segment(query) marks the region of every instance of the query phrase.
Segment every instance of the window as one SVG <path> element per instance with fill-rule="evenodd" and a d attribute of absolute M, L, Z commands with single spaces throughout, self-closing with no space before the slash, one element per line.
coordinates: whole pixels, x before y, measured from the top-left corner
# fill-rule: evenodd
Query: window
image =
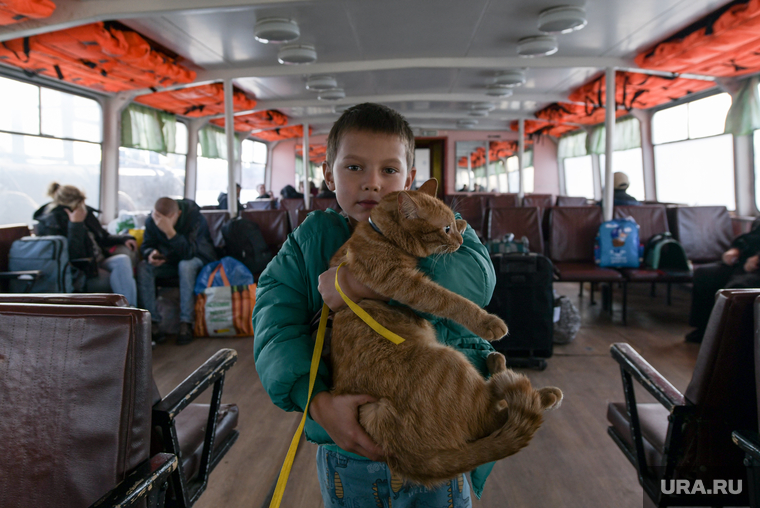
<path fill-rule="evenodd" d="M 241 189 L 240 202 L 243 204 L 256 199 L 258 195 L 257 186 L 260 184 L 265 184 L 265 175 L 267 159 L 267 144 L 249 139 L 242 142 L 241 161 L 241 179 L 240 177 Z"/>
<path fill-rule="evenodd" d="M 585 156 L 565 158 L 563 161 L 565 180 L 565 189 L 566 195 L 570 196 L 585 197 L 590 199 L 594 199 L 594 188 L 592 160 L 590 154 Z"/>
<path fill-rule="evenodd" d="M 670 202 L 694 205 L 723 205 L 732 210 L 735 208 L 733 136 L 729 134 L 723 134 L 727 112 L 731 104 L 730 94 L 722 93 L 654 113 L 652 121 L 657 199 L 662 202 Z"/>
<path fill-rule="evenodd" d="M 519 193 L 520 188 L 518 156 L 507 157 L 507 187 L 505 187 L 509 193 Z M 532 151 L 525 151 L 524 159 L 525 167 L 523 168 L 524 190 L 525 193 L 532 193 L 534 189 L 534 172 Z"/>
<path fill-rule="evenodd" d="M 640 147 L 627 150 L 613 151 L 613 172 L 623 171 L 628 177 L 630 184 L 626 192 L 640 201 L 645 201 L 645 192 L 643 176 L 643 166 L 642 151 Z M 605 169 L 606 159 L 606 154 L 599 154 L 602 189 L 604 189 L 606 173 Z"/>
<path fill-rule="evenodd" d="M 226 159 L 214 158 L 209 158 L 198 155 L 197 162 L 196 196 L 195 199 L 196 203 L 200 206 L 218 205 L 219 194 L 227 192 L 228 182 L 228 164 Z M 199 154 L 201 149 L 199 145 Z"/>
<path fill-rule="evenodd" d="M 32 215 L 41 206 L 50 201 L 47 192 L 48 185 L 53 181 L 78 187 L 87 195 L 87 205 L 100 208 L 101 145 L 102 115 L 100 105 L 94 100 L 0 77 L 0 96 L 14 99 L 0 101 L 0 224 L 22 223 L 33 224 Z"/>

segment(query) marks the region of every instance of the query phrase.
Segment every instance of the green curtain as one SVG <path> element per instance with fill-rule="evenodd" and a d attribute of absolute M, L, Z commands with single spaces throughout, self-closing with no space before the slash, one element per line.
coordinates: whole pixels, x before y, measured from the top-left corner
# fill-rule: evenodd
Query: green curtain
<path fill-rule="evenodd" d="M 322 172 L 322 168 L 321 164 L 318 165 L 310 161 L 309 166 L 309 178 L 312 179 L 316 178 L 318 174 L 321 178 Z M 303 174 L 303 160 L 301 156 L 296 156 L 295 163 L 296 173 L 301 179 Z"/>
<path fill-rule="evenodd" d="M 121 146 L 154 151 L 164 154 L 175 151 L 176 141 L 176 119 L 175 115 L 137 104 L 131 104 L 122 112 L 121 129 Z"/>
<path fill-rule="evenodd" d="M 727 115 L 724 132 L 733 134 L 734 136 L 751 135 L 754 130 L 760 129 L 760 91 L 758 87 L 760 83 L 760 76 L 755 76 L 744 81 L 738 91 L 732 95 L 732 105 Z"/>
<path fill-rule="evenodd" d="M 560 138 L 558 146 L 558 158 L 560 159 L 584 156 L 588 154 L 586 145 L 587 137 L 586 131 L 581 131 L 575 133 L 563 136 Z"/>
<path fill-rule="evenodd" d="M 219 127 L 209 125 L 199 130 L 199 143 L 201 146 L 201 156 L 205 158 L 212 158 L 227 159 L 227 147 L 225 130 Z M 234 156 L 237 160 L 239 158 L 238 147 L 239 143 L 248 137 L 247 133 L 242 135 L 235 134 L 236 139 Z"/>
<path fill-rule="evenodd" d="M 533 167 L 533 150 L 526 150 L 524 154 L 524 159 L 523 168 Z"/>
<path fill-rule="evenodd" d="M 614 151 L 621 151 L 641 147 L 640 123 L 636 117 L 626 117 L 616 121 L 615 128 Z M 606 149 L 606 129 L 604 123 L 593 129 L 587 141 L 587 147 L 588 153 L 601 154 L 605 153 Z"/>

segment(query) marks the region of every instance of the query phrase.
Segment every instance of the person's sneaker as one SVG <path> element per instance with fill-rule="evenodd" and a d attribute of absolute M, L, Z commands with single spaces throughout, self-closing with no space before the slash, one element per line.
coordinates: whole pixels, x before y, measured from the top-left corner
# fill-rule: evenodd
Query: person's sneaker
<path fill-rule="evenodd" d="M 685 341 L 688 343 L 701 343 L 703 339 L 704 331 L 699 329 L 695 329 L 687 334 L 685 337 Z"/>
<path fill-rule="evenodd" d="M 160 325 L 156 322 L 151 322 L 151 335 L 152 341 L 156 344 L 161 344 L 166 342 L 166 336 L 164 332 L 160 329 Z"/>
<path fill-rule="evenodd" d="M 189 323 L 181 322 L 176 344 L 181 345 L 185 345 L 190 343 L 194 340 L 193 333 L 193 326 Z"/>

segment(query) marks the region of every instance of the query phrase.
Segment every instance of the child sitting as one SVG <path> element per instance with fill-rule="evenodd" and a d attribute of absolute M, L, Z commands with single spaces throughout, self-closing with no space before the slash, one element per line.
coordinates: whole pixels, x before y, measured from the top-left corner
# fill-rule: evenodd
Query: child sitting
<path fill-rule="evenodd" d="M 304 411 L 308 392 L 310 364 L 314 345 L 309 324 L 325 302 L 333 311 L 346 305 L 334 288 L 335 268 L 328 270 L 330 258 L 349 237 L 355 223 L 369 220 L 370 211 L 387 193 L 409 189 L 415 177 L 413 132 L 402 116 L 387 107 L 368 103 L 348 108 L 333 126 L 328 137 L 327 157 L 322 169 L 329 189 L 335 192 L 344 216 L 331 210 L 313 212 L 290 237 L 259 279 L 253 319 L 254 331 L 254 357 L 260 380 L 275 404 L 287 411 Z M 317 462 L 321 489 L 325 507 L 340 501 L 345 506 L 373 506 L 382 499 L 392 495 L 394 507 L 423 503 L 435 505 L 471 506 L 468 483 L 462 474 L 433 491 L 414 485 L 399 485 L 383 461 L 383 452 L 358 423 L 358 407 L 375 400 L 365 395 L 333 396 L 330 392 L 330 374 L 326 364 L 321 361 L 305 428 L 308 441 L 319 444 Z M 483 306 L 489 302 L 495 285 L 495 274 L 488 252 L 468 225 L 460 249 L 438 262 L 430 258 L 420 260 L 419 267 L 437 283 Z M 430 317 L 439 341 L 462 352 L 483 374 L 487 373 L 486 358 L 493 350 L 489 343 L 451 321 Z M 347 296 L 355 301 L 365 298 L 386 299 L 357 282 L 345 267 L 340 272 L 340 284 Z M 494 464 L 485 464 L 471 473 L 473 491 L 480 498 L 485 480 Z"/>

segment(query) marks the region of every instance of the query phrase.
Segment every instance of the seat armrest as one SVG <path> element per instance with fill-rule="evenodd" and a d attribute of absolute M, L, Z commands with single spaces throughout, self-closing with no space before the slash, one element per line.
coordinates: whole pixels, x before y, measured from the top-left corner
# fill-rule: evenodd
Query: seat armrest
<path fill-rule="evenodd" d="M 620 365 L 623 370 L 627 372 L 638 382 L 667 409 L 672 412 L 675 407 L 685 405 L 685 400 L 683 395 L 666 379 L 627 343 L 615 343 L 610 347 L 611 355 Z"/>
<path fill-rule="evenodd" d="M 109 507 L 130 508 L 142 499 L 152 494 L 152 498 L 147 504 L 148 508 L 163 508 L 163 499 L 158 498 L 163 485 L 168 482 L 170 474 L 178 468 L 178 461 L 176 455 L 164 453 L 159 453 L 137 467 L 129 476 L 113 489 L 93 504 L 90 508 Z"/>
<path fill-rule="evenodd" d="M 734 431 L 732 434 L 732 440 L 739 448 L 756 461 L 760 461 L 760 436 L 758 433 L 750 431 Z"/>
<path fill-rule="evenodd" d="M 159 402 L 154 406 L 153 411 L 163 413 L 171 420 L 187 406 L 191 403 L 207 388 L 213 384 L 229 370 L 237 361 L 237 352 L 232 349 L 221 349 L 197 369 Z"/>

